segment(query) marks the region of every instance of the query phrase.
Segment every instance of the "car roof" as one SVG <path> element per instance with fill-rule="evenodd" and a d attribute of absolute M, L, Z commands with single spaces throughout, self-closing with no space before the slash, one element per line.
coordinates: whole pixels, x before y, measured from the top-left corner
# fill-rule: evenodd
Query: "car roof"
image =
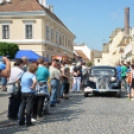
<path fill-rule="evenodd" d="M 115 69 L 115 67 L 113 66 L 94 66 L 89 69 Z"/>

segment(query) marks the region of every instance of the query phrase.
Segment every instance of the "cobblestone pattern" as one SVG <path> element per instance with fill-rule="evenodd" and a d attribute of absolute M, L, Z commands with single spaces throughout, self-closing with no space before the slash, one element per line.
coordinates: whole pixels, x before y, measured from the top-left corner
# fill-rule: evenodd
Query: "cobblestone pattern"
<path fill-rule="evenodd" d="M 16 122 L 10 122 L 9 126 L 11 127 L 0 128 L 0 134 L 54 134 L 133 134 L 134 132 L 134 102 L 128 101 L 126 99 L 124 95 L 122 98 L 111 97 L 109 96 L 99 96 L 93 96 L 85 98 L 83 96 L 80 92 L 79 94 L 73 94 L 70 98 L 69 100 L 65 100 L 59 104 L 58 104 L 56 108 L 52 108 L 50 109 L 52 114 L 48 116 L 45 116 L 45 119 L 41 122 L 36 122 L 35 121 L 34 126 L 28 128 L 24 127 L 18 127 L 18 123 Z M 5 95 L 0 97 L 0 109 L 1 113 L 3 111 L 1 109 L 5 110 L 6 107 L 7 109 L 7 101 L 5 101 L 7 97 Z M 0 116 L 0 120 L 1 122 L 6 121 L 6 114 L 1 114 Z M 4 104 L 2 103 L 5 102 Z"/>

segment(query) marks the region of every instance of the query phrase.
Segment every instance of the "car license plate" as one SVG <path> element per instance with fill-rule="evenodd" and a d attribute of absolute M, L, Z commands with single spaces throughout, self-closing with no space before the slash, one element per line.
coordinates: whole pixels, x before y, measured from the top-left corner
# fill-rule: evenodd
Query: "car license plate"
<path fill-rule="evenodd" d="M 88 87 L 83 90 L 87 92 L 92 92 L 94 90 L 92 88 Z"/>

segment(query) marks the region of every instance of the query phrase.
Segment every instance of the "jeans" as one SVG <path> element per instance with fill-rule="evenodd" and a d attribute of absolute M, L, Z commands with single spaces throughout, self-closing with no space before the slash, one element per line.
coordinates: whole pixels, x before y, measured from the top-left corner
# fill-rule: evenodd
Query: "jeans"
<path fill-rule="evenodd" d="M 130 94 L 131 92 L 131 84 L 128 84 L 127 82 L 127 93 Z"/>
<path fill-rule="evenodd" d="M 31 116 L 33 108 L 34 94 L 32 93 L 22 93 L 21 99 L 20 112 L 20 117 L 19 124 L 21 125 L 25 124 L 25 108 L 26 110 L 26 125 L 31 125 L 32 124 L 31 121 Z"/>
<path fill-rule="evenodd" d="M 74 77 L 74 83 L 72 91 L 80 91 L 81 85 L 81 77 Z"/>
<path fill-rule="evenodd" d="M 8 111 L 8 117 L 11 118 L 16 118 L 18 115 L 20 103 L 20 98 L 17 97 L 13 95 L 12 94 L 9 98 Z"/>
<path fill-rule="evenodd" d="M 41 116 L 42 116 L 43 109 L 45 97 L 45 95 L 43 96 L 36 96 L 34 99 L 33 111 L 33 115 L 36 116 L 36 115 Z"/>
<path fill-rule="evenodd" d="M 2 86 L 6 86 L 7 82 L 7 78 L 3 77 L 1 77 L 1 84 Z"/>
<path fill-rule="evenodd" d="M 61 99 L 63 96 L 65 85 L 65 83 L 63 81 L 61 88 L 60 95 Z"/>
<path fill-rule="evenodd" d="M 51 95 L 50 102 L 51 106 L 52 105 L 57 103 L 57 97 L 58 85 L 59 81 L 57 79 L 53 79 L 50 81 L 52 93 Z"/>

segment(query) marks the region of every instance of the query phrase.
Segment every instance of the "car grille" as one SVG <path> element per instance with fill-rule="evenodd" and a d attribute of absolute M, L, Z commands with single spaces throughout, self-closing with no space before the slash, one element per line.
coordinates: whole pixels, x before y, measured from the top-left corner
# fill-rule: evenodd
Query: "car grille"
<path fill-rule="evenodd" d="M 98 89 L 108 89 L 108 78 L 106 77 L 101 76 L 103 77 L 98 77 L 96 83 L 97 90 Z"/>

